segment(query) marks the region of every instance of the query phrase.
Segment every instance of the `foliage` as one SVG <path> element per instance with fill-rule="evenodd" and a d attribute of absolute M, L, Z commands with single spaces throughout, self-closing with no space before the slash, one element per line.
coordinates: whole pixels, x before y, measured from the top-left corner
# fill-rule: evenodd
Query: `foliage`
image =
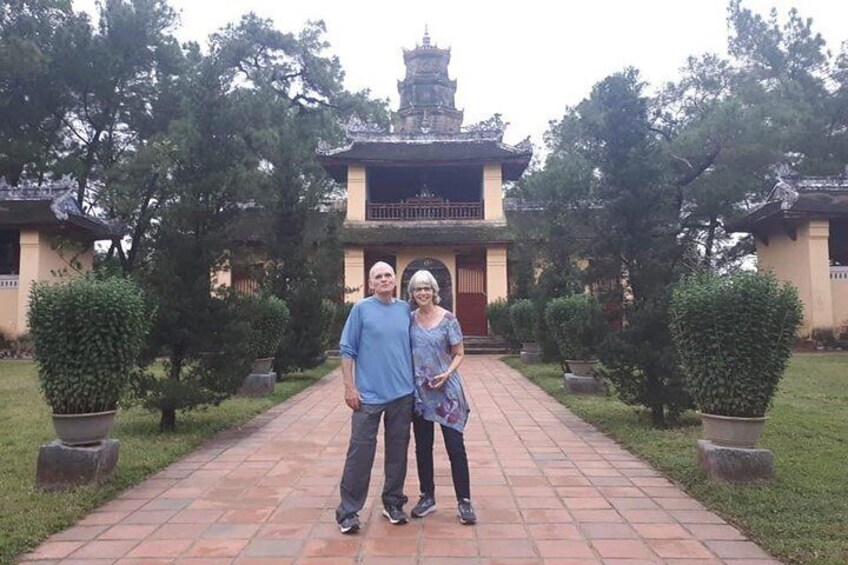
<path fill-rule="evenodd" d="M 556 340 L 559 352 L 562 360 L 578 360 L 595 358 L 597 354 L 597 349 L 603 339 L 605 331 L 605 320 L 600 306 L 594 297 L 583 294 L 575 294 L 567 297 L 552 299 L 545 308 L 546 327 Z"/>
<path fill-rule="evenodd" d="M 111 499 L 121 497 L 133 486 L 204 445 L 224 430 L 235 430 L 255 417 L 312 385 L 339 366 L 335 359 L 306 373 L 290 375 L 276 385 L 273 395 L 265 397 L 233 397 L 217 407 L 194 411 L 185 415 L 178 430 L 168 434 L 159 434 L 156 416 L 139 407 L 123 410 L 110 435 L 120 440 L 120 462 L 116 468 L 114 482 L 94 487 L 83 487 L 63 492 L 44 491 L 32 488 L 37 466 L 37 446 L 48 442 L 56 436 L 49 417 L 49 407 L 40 399 L 35 363 L 0 360 L 0 419 L 4 424 L 0 472 L 0 565 L 11 565 L 20 561 L 22 554 L 33 549 L 53 534 L 71 527 L 89 513 L 106 509 L 102 506 Z M 161 373 L 161 366 L 154 369 Z"/>
<path fill-rule="evenodd" d="M 521 299 L 512 303 L 509 308 L 509 315 L 513 333 L 518 340 L 523 343 L 527 343 L 536 342 L 538 333 L 540 318 L 537 306 L 531 299 Z"/>
<path fill-rule="evenodd" d="M 511 304 L 505 299 L 500 299 L 487 305 L 486 313 L 488 322 L 491 329 L 494 334 L 504 339 L 511 350 L 516 351 L 520 348 L 520 343 L 517 339 L 513 330 L 510 314 L 510 308 Z"/>
<path fill-rule="evenodd" d="M 141 292 L 135 284 L 128 280 L 117 278 L 98 280 L 91 277 L 79 277 L 69 281 L 53 284 L 41 282 L 34 285 L 31 293 L 28 320 L 34 345 L 35 358 L 38 364 L 41 389 L 48 403 L 56 414 L 72 414 L 114 410 L 128 383 L 128 373 L 137 360 L 149 323 L 145 302 Z"/>
<path fill-rule="evenodd" d="M 682 281 L 674 288 L 671 311 L 671 328 L 680 362 L 686 376 L 686 386 L 699 409 L 710 414 L 746 417 L 762 417 L 768 409 L 789 359 L 796 332 L 802 321 L 802 307 L 795 288 L 787 284 L 781 285 L 773 275 L 768 273 L 738 272 L 724 278 L 713 273 L 698 274 Z"/>
<path fill-rule="evenodd" d="M 245 295 L 239 299 L 242 314 L 246 317 L 249 328 L 247 343 L 248 352 L 255 358 L 267 358 L 275 355 L 283 338 L 289 319 L 289 312 L 285 302 L 275 296 L 257 295 Z"/>
<path fill-rule="evenodd" d="M 291 320 L 276 356 L 275 365 L 278 371 L 289 372 L 311 368 L 322 362 L 328 343 L 330 329 L 336 310 L 334 303 L 322 298 L 320 288 L 315 284 L 304 284 L 292 288 L 287 301 L 290 310 Z"/>
<path fill-rule="evenodd" d="M 174 310 L 160 313 L 156 318 L 153 333 L 155 350 L 164 350 L 167 354 L 164 374 L 150 368 L 134 374 L 131 401 L 139 402 L 147 409 L 161 412 L 160 427 L 165 432 L 176 428 L 176 411 L 186 411 L 208 405 L 218 405 L 237 391 L 250 369 L 254 356 L 248 345 L 252 332 L 240 300 L 233 295 L 219 298 L 206 293 L 190 297 L 184 296 L 185 304 L 179 307 L 170 302 L 161 302 L 160 311 L 168 306 Z"/>
<path fill-rule="evenodd" d="M 336 348 L 339 343 L 343 329 L 354 303 L 350 302 L 340 302 L 338 303 L 334 303 L 332 322 L 328 336 L 328 348 Z"/>
<path fill-rule="evenodd" d="M 596 368 L 596 374 L 612 385 L 615 395 L 624 403 L 633 406 L 643 406 L 649 408 L 654 426 L 663 427 L 676 424 L 681 413 L 693 405 L 685 387 L 684 378 L 678 367 L 668 326 L 668 306 L 664 300 L 652 301 L 641 308 L 628 313 L 628 325 L 617 332 L 609 334 L 601 345 L 600 352 L 601 365 Z"/>
<path fill-rule="evenodd" d="M 713 481 L 694 464 L 701 427 L 693 413 L 684 414 L 681 427 L 652 430 L 649 415 L 624 405 L 613 398 L 593 395 L 572 395 L 563 390 L 561 372 L 556 365 L 525 365 L 513 356 L 505 358 L 506 363 L 525 375 L 583 420 L 593 425 L 638 457 L 645 460 L 689 494 L 747 535 L 782 563 L 798 565 L 843 565 L 848 551 L 848 483 L 844 479 L 844 461 L 848 459 L 848 444 L 843 440 L 848 432 L 848 390 L 845 386 L 848 357 L 842 354 L 797 354 L 791 359 L 781 390 L 777 395 L 761 443 L 779 458 L 779 477 L 771 483 L 750 485 L 720 484 Z"/>

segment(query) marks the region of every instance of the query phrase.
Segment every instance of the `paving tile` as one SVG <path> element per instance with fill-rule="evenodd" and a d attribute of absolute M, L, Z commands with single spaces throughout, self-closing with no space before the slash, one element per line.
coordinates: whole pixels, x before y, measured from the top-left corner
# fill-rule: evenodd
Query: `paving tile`
<path fill-rule="evenodd" d="M 690 539 L 648 539 L 646 542 L 656 554 L 665 559 L 709 559 L 717 557 L 699 541 Z"/>
<path fill-rule="evenodd" d="M 238 540 L 226 539 L 204 539 L 193 544 L 184 554 L 186 557 L 201 558 L 232 558 L 237 557 L 249 541 L 245 539 Z"/>
<path fill-rule="evenodd" d="M 139 543 L 138 541 L 118 540 L 94 540 L 84 545 L 72 553 L 70 556 L 76 559 L 120 558 L 125 556 L 131 549 Z"/>
<path fill-rule="evenodd" d="M 706 541 L 705 545 L 719 557 L 727 560 L 732 559 L 770 559 L 771 557 L 757 545 L 749 541 Z"/>
<path fill-rule="evenodd" d="M 642 540 L 624 539 L 596 539 L 591 542 L 594 549 L 602 558 L 607 559 L 615 558 L 620 559 L 628 559 L 651 560 L 653 555 L 649 547 L 646 546 Z"/>
<path fill-rule="evenodd" d="M 590 558 L 594 556 L 592 550 L 587 542 L 579 540 L 536 540 L 535 544 L 541 557 L 546 558 Z"/>
<path fill-rule="evenodd" d="M 68 556 L 79 548 L 84 545 L 84 541 L 49 541 L 42 544 L 32 552 L 26 554 L 22 557 L 27 561 L 61 559 Z"/>
<path fill-rule="evenodd" d="M 97 537 L 101 540 L 141 540 L 149 537 L 158 527 L 157 525 L 144 525 L 120 524 L 110 528 Z"/>

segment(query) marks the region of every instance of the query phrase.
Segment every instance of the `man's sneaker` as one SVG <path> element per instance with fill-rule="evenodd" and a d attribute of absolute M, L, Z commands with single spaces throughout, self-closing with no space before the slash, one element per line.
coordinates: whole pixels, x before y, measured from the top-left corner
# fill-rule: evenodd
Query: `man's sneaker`
<path fill-rule="evenodd" d="M 405 513 L 400 507 L 394 506 L 386 506 L 383 510 L 383 515 L 388 519 L 391 524 L 396 525 L 406 524 L 408 521 L 407 515 Z"/>
<path fill-rule="evenodd" d="M 359 531 L 360 527 L 360 522 L 358 516 L 355 514 L 351 514 L 338 522 L 340 532 L 343 534 L 353 534 Z"/>
<path fill-rule="evenodd" d="M 431 495 L 425 494 L 421 494 L 418 502 L 415 507 L 411 511 L 411 516 L 414 518 L 421 518 L 435 511 L 437 507 L 434 497 Z"/>
<path fill-rule="evenodd" d="M 463 524 L 470 525 L 475 524 L 477 520 L 476 515 L 470 500 L 468 499 L 461 499 L 458 504 L 458 513 L 460 521 Z"/>

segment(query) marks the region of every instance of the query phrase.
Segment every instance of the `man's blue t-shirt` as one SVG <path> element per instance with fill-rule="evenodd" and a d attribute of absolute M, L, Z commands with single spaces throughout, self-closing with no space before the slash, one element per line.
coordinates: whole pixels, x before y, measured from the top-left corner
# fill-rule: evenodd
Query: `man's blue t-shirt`
<path fill-rule="evenodd" d="M 413 374 L 409 334 L 410 318 L 410 307 L 407 302 L 398 300 L 387 303 L 373 296 L 355 303 L 345 324 L 340 341 L 340 349 L 342 357 L 353 359 L 355 364 L 355 383 L 363 402 L 367 404 L 382 404 L 413 393 Z"/>

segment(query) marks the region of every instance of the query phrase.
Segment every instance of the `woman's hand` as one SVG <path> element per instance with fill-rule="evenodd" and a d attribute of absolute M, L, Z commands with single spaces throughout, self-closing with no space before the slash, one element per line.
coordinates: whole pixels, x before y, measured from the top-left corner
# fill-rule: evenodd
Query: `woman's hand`
<path fill-rule="evenodd" d="M 430 388 L 435 389 L 440 389 L 445 383 L 448 379 L 451 373 L 444 372 L 446 373 L 441 373 L 435 376 L 430 382 Z"/>

